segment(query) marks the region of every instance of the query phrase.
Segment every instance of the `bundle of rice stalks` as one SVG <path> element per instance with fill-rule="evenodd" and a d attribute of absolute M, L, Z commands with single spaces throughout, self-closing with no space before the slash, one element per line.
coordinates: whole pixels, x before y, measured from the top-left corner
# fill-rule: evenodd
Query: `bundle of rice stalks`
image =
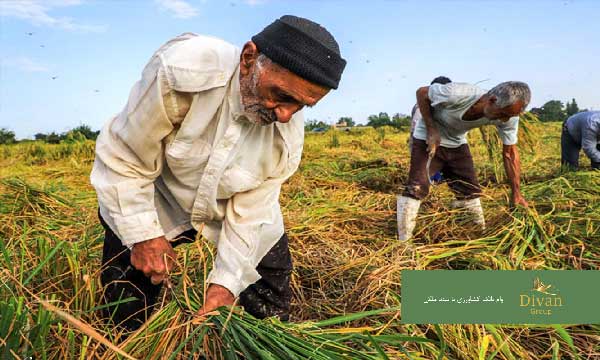
<path fill-rule="evenodd" d="M 490 126 L 479 127 L 481 139 L 486 150 L 488 163 L 487 168 L 491 167 L 495 182 L 501 182 L 505 180 L 502 157 L 503 145 L 496 129 Z M 539 120 L 536 115 L 529 112 L 525 112 L 520 116 L 518 136 L 520 148 L 531 153 L 535 152 L 539 145 L 540 138 L 539 134 L 535 134 L 536 129 L 534 125 L 539 124 Z"/>
<path fill-rule="evenodd" d="M 383 334 L 385 327 L 333 328 L 333 326 L 372 316 L 397 312 L 398 309 L 379 310 L 348 315 L 319 322 L 293 323 L 283 323 L 276 319 L 259 320 L 238 309 L 221 309 L 204 318 L 197 318 L 193 314 L 199 304 L 192 298 L 191 309 L 182 309 L 175 303 L 170 303 L 157 314 L 141 329 L 119 346 L 134 357 L 175 359 L 193 357 L 204 357 L 212 359 L 380 359 L 402 354 L 410 356 L 405 346 L 408 342 L 435 342 L 429 339 L 398 334 Z"/>

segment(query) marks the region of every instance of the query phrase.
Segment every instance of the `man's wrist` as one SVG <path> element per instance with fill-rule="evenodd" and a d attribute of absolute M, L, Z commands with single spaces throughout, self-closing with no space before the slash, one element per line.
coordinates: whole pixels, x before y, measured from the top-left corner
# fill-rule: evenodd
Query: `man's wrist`
<path fill-rule="evenodd" d="M 213 292 L 221 294 L 231 298 L 232 299 L 236 298 L 235 297 L 231 291 L 227 288 L 221 285 L 214 283 L 209 283 L 208 286 Z"/>
<path fill-rule="evenodd" d="M 152 243 L 161 242 L 163 241 L 168 242 L 164 236 L 160 236 L 155 238 L 145 240 L 138 242 L 135 243 L 131 245 L 131 248 L 138 247 L 143 247 L 151 244 Z"/>

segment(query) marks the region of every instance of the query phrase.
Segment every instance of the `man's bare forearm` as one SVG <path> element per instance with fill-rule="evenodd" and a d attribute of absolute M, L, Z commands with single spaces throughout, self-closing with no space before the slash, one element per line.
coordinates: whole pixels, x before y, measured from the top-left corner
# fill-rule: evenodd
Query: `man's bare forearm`
<path fill-rule="evenodd" d="M 425 123 L 428 133 L 430 133 L 434 125 L 432 116 L 431 105 L 431 101 L 428 94 L 429 88 L 427 85 L 426 87 L 422 87 L 417 90 L 416 94 L 417 100 L 417 104 L 421 113 L 423 120 Z"/>
<path fill-rule="evenodd" d="M 503 160 L 505 169 L 513 195 L 513 198 L 516 194 L 520 195 L 520 175 L 521 171 L 520 166 L 520 159 L 517 147 L 516 145 L 503 145 Z"/>
<path fill-rule="evenodd" d="M 435 152 L 441 141 L 440 133 L 438 129 L 434 124 L 432 116 L 432 112 L 431 101 L 428 94 L 429 90 L 429 87 L 422 87 L 417 90 L 417 103 L 421 112 L 423 120 L 425 124 L 427 133 L 427 150 L 430 157 L 434 156 Z"/>

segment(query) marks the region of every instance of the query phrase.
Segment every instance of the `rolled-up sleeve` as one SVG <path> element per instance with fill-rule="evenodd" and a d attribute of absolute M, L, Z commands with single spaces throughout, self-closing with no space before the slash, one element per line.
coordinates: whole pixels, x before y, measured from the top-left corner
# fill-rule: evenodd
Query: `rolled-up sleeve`
<path fill-rule="evenodd" d="M 124 245 L 129 247 L 136 243 L 164 235 L 154 202 L 154 180 L 161 174 L 164 158 L 164 139 L 173 131 L 175 123 L 181 119 L 181 112 L 186 111 L 185 101 L 177 101 L 176 93 L 169 89 L 164 74 L 159 57 L 155 56 L 143 70 L 142 78 L 133 86 L 126 107 L 102 129 L 96 144 L 96 156 L 91 176 L 91 182 L 96 190 L 103 216 L 111 217 L 108 222 L 114 225 L 114 229 Z"/>
<path fill-rule="evenodd" d="M 518 134 L 519 116 L 514 116 L 516 117 L 512 117 L 507 121 L 497 125 L 498 134 L 502 141 L 504 145 L 513 145 L 517 144 L 518 140 Z"/>
<path fill-rule="evenodd" d="M 444 104 L 453 103 L 456 99 L 454 91 L 455 86 L 452 83 L 448 84 L 437 84 L 437 83 L 429 86 L 428 92 L 428 96 L 431 102 L 431 106 L 435 106 Z"/>
<path fill-rule="evenodd" d="M 597 163 L 600 162 L 600 150 L 598 150 L 598 140 L 600 136 L 600 115 L 596 117 L 591 117 L 583 124 L 581 132 L 582 132 L 582 140 L 581 142 L 583 151 L 592 161 Z"/>
<path fill-rule="evenodd" d="M 279 174 L 268 179 L 256 188 L 252 190 L 235 194 L 228 202 L 222 228 L 217 243 L 217 254 L 213 269 L 209 275 L 208 282 L 221 285 L 230 290 L 236 297 L 249 286 L 261 278 L 256 268 L 261 260 L 283 235 L 284 231 L 284 224 L 279 202 L 279 197 L 282 185 L 298 168 L 302 151 L 302 144 L 293 149 L 286 164 L 280 168 Z"/>

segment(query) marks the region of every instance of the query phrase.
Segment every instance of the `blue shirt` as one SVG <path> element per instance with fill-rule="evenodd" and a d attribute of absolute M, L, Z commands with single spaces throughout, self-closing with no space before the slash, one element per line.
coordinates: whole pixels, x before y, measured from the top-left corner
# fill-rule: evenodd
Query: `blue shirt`
<path fill-rule="evenodd" d="M 571 137 L 580 144 L 585 154 L 594 162 L 600 162 L 600 150 L 598 150 L 597 146 L 600 142 L 600 111 L 588 111 L 586 112 L 581 112 L 571 116 L 566 121 L 567 130 Z"/>

